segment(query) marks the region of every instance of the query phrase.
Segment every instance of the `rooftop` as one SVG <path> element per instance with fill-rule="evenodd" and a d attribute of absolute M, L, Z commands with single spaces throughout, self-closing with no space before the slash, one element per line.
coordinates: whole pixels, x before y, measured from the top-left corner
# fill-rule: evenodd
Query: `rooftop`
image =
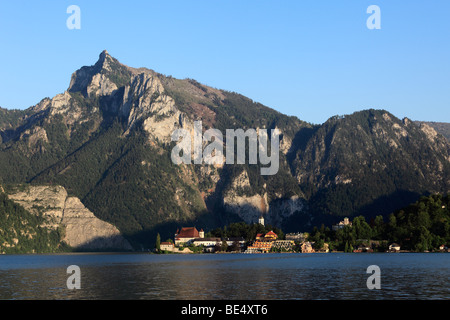
<path fill-rule="evenodd" d="M 194 227 L 184 227 L 186 228 L 182 228 L 180 232 L 178 233 L 176 237 L 179 238 L 199 238 L 199 231 Z"/>

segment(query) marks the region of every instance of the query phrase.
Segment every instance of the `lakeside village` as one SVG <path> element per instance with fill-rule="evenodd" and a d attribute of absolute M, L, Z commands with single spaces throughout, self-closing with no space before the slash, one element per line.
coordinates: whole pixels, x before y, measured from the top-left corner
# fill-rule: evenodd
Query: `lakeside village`
<path fill-rule="evenodd" d="M 228 252 L 252 254 L 257 253 L 283 252 L 312 253 L 318 252 L 322 253 L 335 252 L 408 252 L 407 250 L 403 250 L 399 244 L 395 243 L 388 244 L 387 241 L 366 240 L 362 239 L 358 240 L 359 245 L 355 248 L 346 245 L 344 249 L 340 251 L 330 248 L 329 244 L 321 240 L 316 240 L 307 233 L 290 233 L 282 235 L 283 239 L 275 232 L 271 231 L 264 233 L 257 233 L 255 238 L 249 241 L 241 237 L 205 237 L 205 232 L 201 228 L 199 232 L 196 227 L 184 227 L 176 231 L 174 236 L 174 240 L 170 239 L 164 242 L 157 241 L 155 253 L 211 253 Z M 337 232 L 342 229 L 352 227 L 352 223 L 348 218 L 344 218 L 344 220 L 332 226 L 332 231 Z M 443 245 L 438 250 L 442 252 L 450 252 L 450 249 Z M 264 227 L 264 220 L 261 216 L 258 221 L 258 224 Z"/>

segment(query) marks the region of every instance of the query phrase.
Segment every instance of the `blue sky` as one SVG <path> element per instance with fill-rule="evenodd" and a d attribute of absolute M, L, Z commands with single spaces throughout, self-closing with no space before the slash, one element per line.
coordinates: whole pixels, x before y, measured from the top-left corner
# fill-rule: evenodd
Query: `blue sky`
<path fill-rule="evenodd" d="M 163 74 L 179 78 L 192 78 L 207 85 L 240 93 L 279 111 L 313 123 L 321 123 L 333 115 L 341 115 L 368 108 L 386 109 L 398 117 L 419 120 L 450 122 L 450 1 L 382 1 L 378 0 L 326 1 L 322 0 L 301 1 L 231 0 L 99 1 L 53 0 L 39 1 L 1 0 L 0 5 L 0 107 L 24 109 L 37 103 L 44 97 L 51 97 L 67 89 L 71 74 L 82 66 L 95 64 L 100 52 L 105 49 L 123 63 L 133 67 L 147 67 Z M 70 30 L 66 27 L 67 7 L 74 4 L 81 8 L 81 30 Z M 367 7 L 373 4 L 381 8 L 381 30 L 370 30 L 366 27 Z"/>

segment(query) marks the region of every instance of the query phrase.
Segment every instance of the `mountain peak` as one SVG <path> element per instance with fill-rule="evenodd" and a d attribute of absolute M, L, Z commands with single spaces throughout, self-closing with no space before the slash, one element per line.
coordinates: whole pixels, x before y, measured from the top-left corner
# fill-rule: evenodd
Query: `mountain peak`
<path fill-rule="evenodd" d="M 113 83 L 118 88 L 124 85 L 129 81 L 131 73 L 128 67 L 124 66 L 116 59 L 109 54 L 107 50 L 104 50 L 100 53 L 99 58 L 95 64 L 91 66 L 84 66 L 72 74 L 71 80 L 68 91 L 71 92 L 82 92 L 85 96 L 89 93 L 88 89 L 91 85 L 94 78 L 99 75 Z"/>
<path fill-rule="evenodd" d="M 114 62 L 118 63 L 118 61 L 111 56 L 108 52 L 107 50 L 103 50 L 100 54 L 97 63 L 94 65 L 97 66 L 101 69 L 100 70 L 104 68 L 108 68 L 109 64 Z"/>

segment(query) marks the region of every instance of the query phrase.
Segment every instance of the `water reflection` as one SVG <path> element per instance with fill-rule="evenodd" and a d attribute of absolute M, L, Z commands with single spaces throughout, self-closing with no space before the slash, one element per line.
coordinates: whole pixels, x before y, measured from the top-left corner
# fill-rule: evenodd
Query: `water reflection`
<path fill-rule="evenodd" d="M 418 254 L 397 255 L 381 254 L 310 254 L 271 254 L 267 255 L 207 255 L 167 256 L 145 255 L 71 255 L 0 257 L 0 299 L 173 299 L 206 300 L 285 299 L 450 299 L 450 290 L 448 284 L 450 255 Z M 81 290 L 69 290 L 66 286 L 67 276 L 66 267 L 75 263 L 81 267 Z M 381 290 L 368 290 L 366 284 L 367 277 L 366 268 L 372 264 L 378 264 L 381 269 Z"/>

